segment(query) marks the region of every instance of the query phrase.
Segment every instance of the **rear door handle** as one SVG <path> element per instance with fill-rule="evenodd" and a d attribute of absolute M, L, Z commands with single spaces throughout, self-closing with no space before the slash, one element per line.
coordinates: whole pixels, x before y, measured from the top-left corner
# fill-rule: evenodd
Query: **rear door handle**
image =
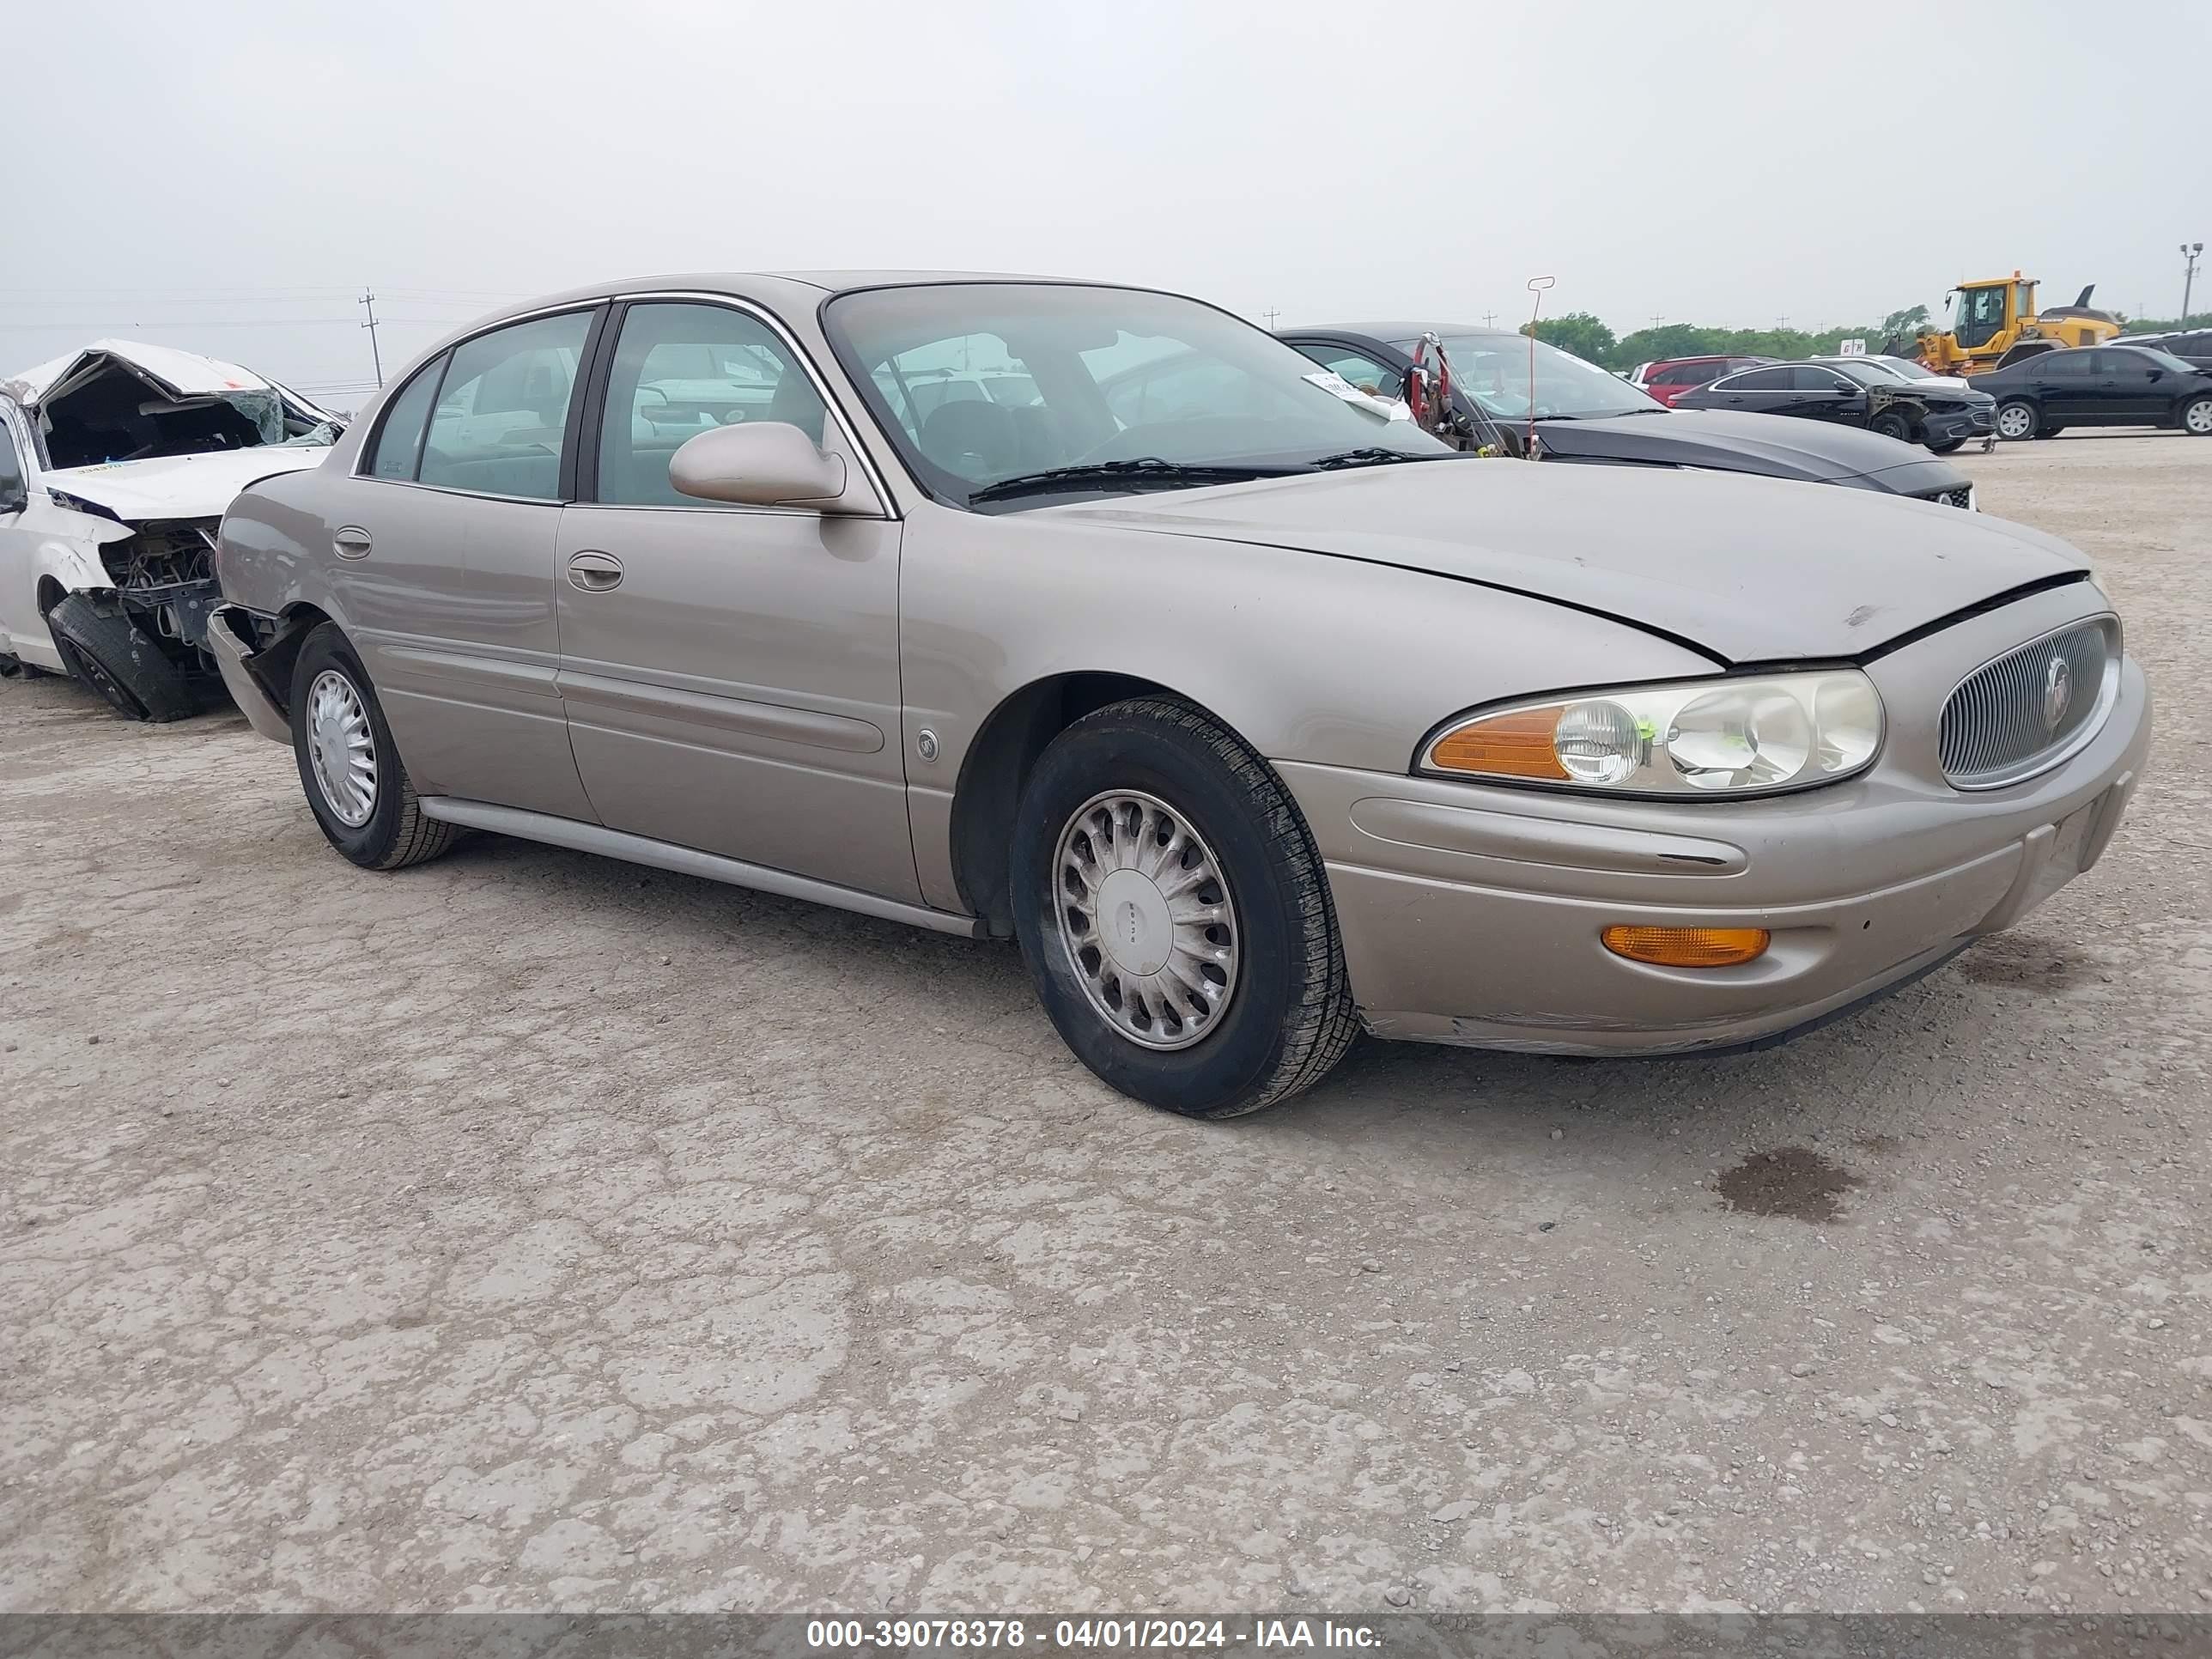
<path fill-rule="evenodd" d="M 568 580 L 577 589 L 588 592 L 605 592 L 620 585 L 624 573 L 621 561 L 602 551 L 586 550 L 574 554 L 568 563 Z"/>
<path fill-rule="evenodd" d="M 332 538 L 334 548 L 338 556 L 349 559 L 359 559 L 368 556 L 373 546 L 370 533 L 358 526 L 343 526 L 334 531 Z"/>

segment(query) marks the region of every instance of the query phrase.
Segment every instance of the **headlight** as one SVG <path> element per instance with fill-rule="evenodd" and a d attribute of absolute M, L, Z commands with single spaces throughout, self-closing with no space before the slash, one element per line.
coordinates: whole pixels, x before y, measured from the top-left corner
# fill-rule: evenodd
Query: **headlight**
<path fill-rule="evenodd" d="M 1857 670 L 1842 670 L 1717 680 L 1601 692 L 1511 706 L 1449 725 L 1425 745 L 1418 769 L 1428 773 L 1547 784 L 1574 790 L 1637 794 L 1738 794 L 1804 788 L 1846 778 L 1870 764 L 1881 742 L 1884 711 L 1872 683 Z"/>

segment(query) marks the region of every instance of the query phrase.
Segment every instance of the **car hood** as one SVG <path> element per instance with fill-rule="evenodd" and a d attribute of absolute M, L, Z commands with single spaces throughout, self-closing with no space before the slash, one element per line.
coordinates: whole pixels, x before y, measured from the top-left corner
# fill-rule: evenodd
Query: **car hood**
<path fill-rule="evenodd" d="M 329 445 L 289 447 L 271 445 L 176 456 L 152 458 L 51 471 L 41 475 L 41 483 L 101 509 L 125 522 L 220 516 L 243 489 L 262 478 L 316 466 L 331 453 Z"/>
<path fill-rule="evenodd" d="M 1590 420 L 1537 422 L 1542 444 L 1556 456 L 1712 468 L 1779 477 L 1827 482 L 1866 481 L 1894 493 L 1921 495 L 1965 486 L 1970 480 L 1954 466 L 1931 456 L 1924 448 L 1860 428 L 1741 411 L 1677 409 L 1660 414 L 1641 414 Z"/>
<path fill-rule="evenodd" d="M 1540 465 L 1471 459 L 1389 465 L 1036 510 L 1038 520 L 1109 525 L 1131 532 L 1212 538 L 1374 562 L 1508 590 L 1595 612 L 1696 646 L 1724 664 L 1854 659 L 1911 631 L 2019 590 L 2086 577 L 2087 561 L 2057 538 L 1985 515 L 1859 490 L 1806 489 L 1798 484 L 1696 471 Z"/>

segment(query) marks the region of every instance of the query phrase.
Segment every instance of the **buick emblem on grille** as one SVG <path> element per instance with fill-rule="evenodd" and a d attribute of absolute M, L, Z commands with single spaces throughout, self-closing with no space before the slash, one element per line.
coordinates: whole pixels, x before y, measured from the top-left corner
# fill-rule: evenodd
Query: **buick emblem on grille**
<path fill-rule="evenodd" d="M 2045 731 L 2055 733 L 2070 707 L 2072 690 L 2070 666 L 2063 654 L 2053 653 L 2045 670 L 2041 713 Z"/>

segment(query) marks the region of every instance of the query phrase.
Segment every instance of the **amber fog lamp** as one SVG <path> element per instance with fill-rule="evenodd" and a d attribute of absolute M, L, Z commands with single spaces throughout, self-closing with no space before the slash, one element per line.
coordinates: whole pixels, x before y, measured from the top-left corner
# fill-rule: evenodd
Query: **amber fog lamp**
<path fill-rule="evenodd" d="M 1680 968 L 1717 968 L 1740 964 L 1757 958 L 1767 950 L 1771 938 L 1768 929 L 1678 927 L 1616 925 L 1603 929 L 1601 941 L 1608 951 L 1630 960 Z"/>

